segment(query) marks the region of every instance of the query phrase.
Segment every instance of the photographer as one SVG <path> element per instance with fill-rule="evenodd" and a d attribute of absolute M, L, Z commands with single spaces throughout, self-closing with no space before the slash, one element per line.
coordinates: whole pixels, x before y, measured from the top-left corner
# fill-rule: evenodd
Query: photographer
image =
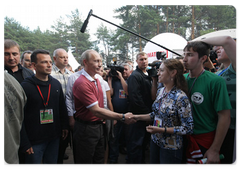
<path fill-rule="evenodd" d="M 128 108 L 127 95 L 127 85 L 126 81 L 127 79 L 130 75 L 132 71 L 132 66 L 127 63 L 123 63 L 121 66 L 124 68 L 123 72 L 116 71 L 118 75 L 114 76 L 113 77 L 110 70 L 110 76 L 108 77 L 108 81 L 111 92 L 113 108 L 115 112 L 126 113 Z M 114 138 L 110 139 L 109 146 L 109 155 L 110 163 L 117 163 L 119 154 L 119 147 L 120 139 L 122 136 L 124 140 L 125 139 L 124 137 L 125 133 L 124 132 L 125 126 L 123 122 L 119 121 L 117 121 L 117 123 L 114 127 Z M 125 141 L 121 142 L 124 143 L 124 142 Z"/>
<path fill-rule="evenodd" d="M 152 81 L 151 96 L 153 101 L 155 100 L 157 95 L 158 95 L 159 91 L 159 89 L 163 87 L 163 84 L 158 82 L 158 76 L 157 76 L 159 68 L 161 64 L 165 59 L 166 61 L 166 52 L 162 51 L 157 51 L 156 54 L 156 58 L 158 59 L 147 65 L 152 67 L 151 69 L 147 70 L 148 74 L 152 79 Z"/>

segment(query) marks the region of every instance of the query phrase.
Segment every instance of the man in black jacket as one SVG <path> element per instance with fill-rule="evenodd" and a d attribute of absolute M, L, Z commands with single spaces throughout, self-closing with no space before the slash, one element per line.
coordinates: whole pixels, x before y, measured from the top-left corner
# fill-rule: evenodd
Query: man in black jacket
<path fill-rule="evenodd" d="M 128 83 L 129 111 L 133 113 L 134 114 L 146 114 L 151 112 L 152 101 L 151 94 L 151 84 L 152 79 L 148 75 L 147 71 L 148 61 L 148 57 L 146 53 L 142 52 L 141 52 L 137 54 L 137 58 L 136 61 L 138 65 L 136 69 L 131 75 L 128 79 Z M 144 145 L 145 145 L 144 141 L 146 136 L 145 131 L 146 133 L 146 122 L 144 121 L 138 121 L 137 123 L 130 125 L 128 125 L 127 143 L 127 147 L 128 157 L 127 163 L 143 163 L 144 161 L 144 155 L 145 149 Z"/>
<path fill-rule="evenodd" d="M 25 158 L 26 163 L 57 163 L 59 143 L 60 136 L 61 138 L 66 139 L 68 132 L 68 120 L 67 111 L 64 99 L 64 97 L 61 85 L 58 80 L 54 79 L 50 74 L 52 69 L 52 61 L 48 51 L 42 50 L 36 50 L 32 52 L 31 58 L 34 68 L 36 71 L 36 75 L 26 78 L 21 84 L 26 94 L 27 98 L 27 103 L 24 110 L 24 124 L 23 128 L 21 132 L 21 149 L 26 153 Z"/>
<path fill-rule="evenodd" d="M 10 39 L 5 39 L 4 42 L 4 71 L 11 75 L 12 76 L 20 83 L 26 78 L 34 74 L 33 71 L 24 67 L 20 64 L 20 47 L 18 43 L 17 42 Z M 19 152 L 19 163 L 23 163 L 24 161 L 24 155 Z"/>
<path fill-rule="evenodd" d="M 17 42 L 14 41 L 9 39 L 6 39 L 4 42 L 4 66 L 6 71 L 10 74 L 20 83 L 27 77 L 28 77 L 34 74 L 32 70 L 26 68 L 21 66 L 20 61 L 20 48 Z"/>

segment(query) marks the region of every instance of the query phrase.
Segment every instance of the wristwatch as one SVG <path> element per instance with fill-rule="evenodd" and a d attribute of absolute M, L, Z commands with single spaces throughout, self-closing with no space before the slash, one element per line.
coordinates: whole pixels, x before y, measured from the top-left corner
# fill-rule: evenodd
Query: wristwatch
<path fill-rule="evenodd" d="M 122 119 L 121 119 L 124 123 L 125 119 L 125 116 L 126 115 L 122 114 Z"/>

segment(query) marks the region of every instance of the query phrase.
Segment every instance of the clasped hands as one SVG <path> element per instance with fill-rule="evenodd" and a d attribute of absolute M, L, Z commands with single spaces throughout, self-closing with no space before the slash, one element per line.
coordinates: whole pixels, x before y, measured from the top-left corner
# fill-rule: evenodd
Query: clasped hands
<path fill-rule="evenodd" d="M 125 115 L 125 119 L 124 123 L 128 124 L 132 124 L 137 122 L 137 120 L 135 119 L 133 114 L 129 112 L 125 114 L 123 115 Z"/>
<path fill-rule="evenodd" d="M 139 117 L 139 115 L 135 115 L 130 112 L 129 112 L 125 114 L 125 121 L 123 121 L 127 124 L 131 124 L 135 123 L 140 120 L 141 120 Z"/>
<path fill-rule="evenodd" d="M 140 115 L 135 115 L 130 112 L 129 112 L 125 114 L 125 119 L 124 123 L 128 124 L 132 124 L 138 122 L 136 121 L 140 120 L 138 116 Z"/>

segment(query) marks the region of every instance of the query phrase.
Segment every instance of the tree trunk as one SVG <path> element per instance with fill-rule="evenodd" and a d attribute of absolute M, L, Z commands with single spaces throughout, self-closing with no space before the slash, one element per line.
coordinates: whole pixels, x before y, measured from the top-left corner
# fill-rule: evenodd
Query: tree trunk
<path fill-rule="evenodd" d="M 173 19 L 172 24 L 173 30 L 172 28 L 172 33 L 174 33 L 175 23 Z M 173 18 L 174 18 L 175 18 L 175 6 L 173 6 Z"/>
<path fill-rule="evenodd" d="M 141 37 L 141 26 L 139 12 L 139 6 L 137 6 L 138 13 L 137 11 L 138 25 L 139 34 Z M 139 36 L 139 52 L 142 52 L 142 46 L 141 39 Z"/>
<path fill-rule="evenodd" d="M 194 6 L 192 6 L 192 30 L 191 37 L 192 41 L 195 37 L 194 35 L 195 33 L 194 29 L 195 25 L 195 17 L 194 10 Z"/>
<path fill-rule="evenodd" d="M 167 6 L 166 19 L 166 32 L 168 32 L 168 8 Z"/>
<path fill-rule="evenodd" d="M 157 30 L 156 35 L 158 35 L 160 30 L 160 23 L 157 23 Z M 158 11 L 159 7 L 158 5 L 156 11 L 158 15 L 159 16 L 160 16 L 160 12 L 159 9 Z"/>

